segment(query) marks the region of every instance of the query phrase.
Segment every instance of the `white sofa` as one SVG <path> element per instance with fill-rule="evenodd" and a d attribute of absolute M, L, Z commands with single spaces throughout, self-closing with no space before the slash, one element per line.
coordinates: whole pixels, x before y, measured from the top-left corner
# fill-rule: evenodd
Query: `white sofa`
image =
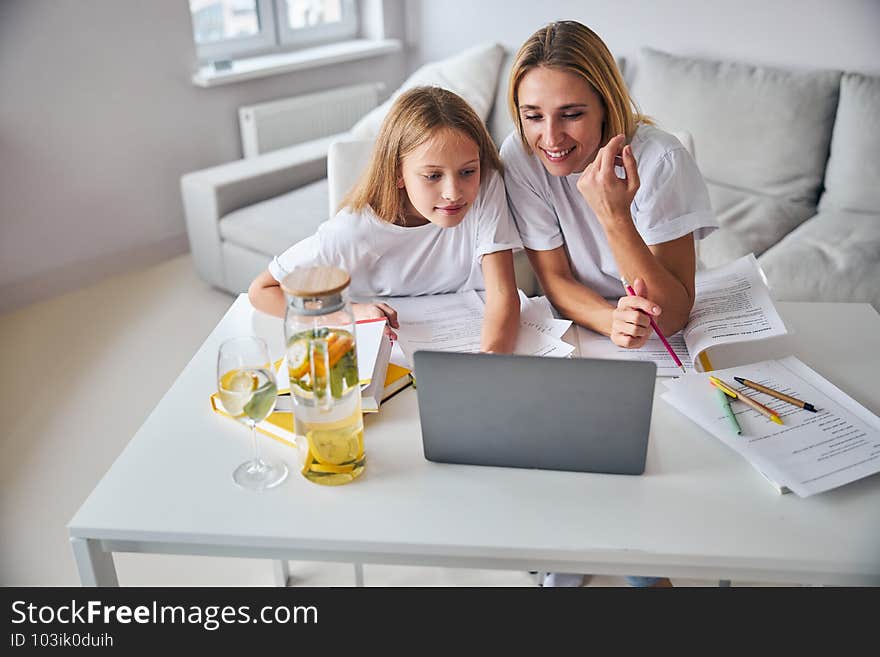
<path fill-rule="evenodd" d="M 710 267 L 753 251 L 766 272 L 774 296 L 779 300 L 866 301 L 880 309 L 880 132 L 880 78 L 831 71 L 801 72 L 675 56 L 644 49 L 636 62 L 630 86 L 643 111 L 657 119 L 662 128 L 689 131 L 695 140 L 697 161 L 704 174 L 722 228 L 701 244 L 702 263 Z M 388 102 L 363 119 L 348 136 L 320 140 L 185 175 L 181 182 L 191 247 L 199 273 L 214 286 L 236 293 L 244 290 L 275 254 L 314 231 L 356 177 L 365 146 L 356 142 L 374 135 Z M 462 94 L 486 120 L 493 139 L 499 145 L 513 127 L 506 108 L 506 85 L 512 57 L 495 44 L 476 48 L 417 70 L 401 88 L 427 83 L 442 84 Z M 517 258 L 518 284 L 534 292 L 534 279 L 523 256 Z M 324 178 L 330 151 L 329 182 Z"/>

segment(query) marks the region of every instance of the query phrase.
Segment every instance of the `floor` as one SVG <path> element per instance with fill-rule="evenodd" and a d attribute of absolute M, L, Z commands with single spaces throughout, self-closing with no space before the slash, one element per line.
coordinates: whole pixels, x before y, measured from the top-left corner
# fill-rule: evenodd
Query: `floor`
<path fill-rule="evenodd" d="M 0 586 L 78 586 L 79 582 L 68 541 L 66 524 L 232 302 L 232 297 L 209 287 L 196 276 L 188 254 L 144 270 L 112 278 L 88 288 L 0 316 L 0 427 Z M 272 564 L 264 560 L 126 554 L 114 556 L 121 586 L 259 586 L 272 584 Z M 367 586 L 535 586 L 535 576 L 520 572 L 367 565 L 363 569 Z M 291 585 L 348 586 L 355 582 L 351 565 L 291 561 Z M 587 586 L 626 586 L 622 577 L 593 576 Z M 677 586 L 715 586 L 718 582 L 674 579 Z"/>

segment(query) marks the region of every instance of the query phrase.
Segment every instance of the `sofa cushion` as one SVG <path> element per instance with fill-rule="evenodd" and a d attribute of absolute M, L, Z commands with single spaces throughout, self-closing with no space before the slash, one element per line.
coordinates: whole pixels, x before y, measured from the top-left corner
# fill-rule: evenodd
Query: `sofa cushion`
<path fill-rule="evenodd" d="M 326 178 L 292 191 L 229 213 L 219 221 L 219 231 L 222 239 L 267 255 L 266 265 L 272 255 L 279 254 L 290 246 L 311 235 L 317 230 L 318 225 L 328 218 L 328 184 Z"/>
<path fill-rule="evenodd" d="M 822 212 L 807 221 L 762 255 L 759 262 L 767 275 L 773 296 L 780 300 L 808 301 L 869 302 L 880 311 L 880 214 L 856 213 L 836 210 Z"/>
<path fill-rule="evenodd" d="M 508 107 L 507 96 L 509 82 L 512 65 L 516 54 L 515 52 L 506 52 L 500 67 L 496 85 L 494 98 L 490 113 L 487 119 L 487 127 L 495 143 L 499 148 L 507 136 L 514 128 Z"/>
<path fill-rule="evenodd" d="M 499 67 L 504 54 L 504 48 L 498 44 L 485 44 L 468 49 L 447 59 L 429 63 L 415 71 L 391 96 L 388 100 L 370 112 L 356 123 L 350 131 L 356 139 L 373 139 L 377 136 L 383 120 L 394 102 L 401 93 L 413 87 L 425 85 L 436 85 L 457 93 L 469 103 L 482 120 L 486 120 L 492 105 L 498 79 Z"/>
<path fill-rule="evenodd" d="M 632 90 L 641 108 L 664 128 L 689 130 L 694 136 L 697 162 L 704 175 L 721 228 L 704 242 L 700 251 L 706 265 L 713 266 L 752 251 L 762 253 L 814 213 L 822 184 L 839 90 L 840 72 L 793 72 L 772 68 L 675 56 L 644 48 Z"/>
<path fill-rule="evenodd" d="M 825 179 L 825 191 L 820 202 L 821 210 L 843 209 L 864 212 L 880 212 L 880 77 L 870 77 L 854 73 L 844 74 L 841 82 L 840 99 L 833 131 L 830 156 Z"/>

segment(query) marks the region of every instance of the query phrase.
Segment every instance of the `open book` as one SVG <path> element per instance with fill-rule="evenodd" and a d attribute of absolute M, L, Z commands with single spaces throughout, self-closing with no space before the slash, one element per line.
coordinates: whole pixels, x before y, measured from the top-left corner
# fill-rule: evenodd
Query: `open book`
<path fill-rule="evenodd" d="M 736 390 L 771 408 L 784 421 L 781 426 L 734 399 L 731 405 L 742 431 L 742 436 L 733 432 L 706 374 L 693 374 L 665 382 L 668 391 L 660 397 L 741 455 L 782 493 L 789 489 L 802 498 L 823 492 L 880 472 L 880 419 L 794 356 L 716 371 L 712 373 Z M 815 405 L 817 412 L 811 412 L 738 384 L 733 380 L 737 375 Z"/>
<path fill-rule="evenodd" d="M 765 277 L 752 253 L 731 263 L 714 269 L 697 272 L 695 282 L 695 301 L 687 324 L 682 331 L 668 338 L 670 344 L 688 371 L 708 371 L 714 368 L 707 352 L 711 347 L 713 359 L 717 352 L 722 363 L 729 354 L 719 347 L 787 335 L 787 331 L 772 301 Z M 657 336 L 653 335 L 641 349 L 625 349 L 614 344 L 609 338 L 578 326 L 578 338 L 581 357 L 629 360 L 646 360 L 657 363 L 657 376 L 679 376 L 682 372 L 675 364 Z"/>

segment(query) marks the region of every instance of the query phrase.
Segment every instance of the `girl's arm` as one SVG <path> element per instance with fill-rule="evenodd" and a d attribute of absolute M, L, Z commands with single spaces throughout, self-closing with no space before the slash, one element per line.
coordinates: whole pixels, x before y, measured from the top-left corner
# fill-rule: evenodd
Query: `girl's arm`
<path fill-rule="evenodd" d="M 630 208 L 640 184 L 636 162 L 629 145 L 624 146 L 624 135 L 618 135 L 599 151 L 595 159 L 585 170 L 578 182 L 578 189 L 601 222 L 619 270 L 631 282 L 638 278 L 643 282 L 642 289 L 653 304 L 662 314 L 654 313 L 658 325 L 665 334 L 670 335 L 678 331 L 686 324 L 694 299 L 694 280 L 696 265 L 692 234 L 668 242 L 650 247 L 645 244 L 634 225 Z M 614 171 L 615 160 L 621 157 L 626 173 L 626 179 L 619 179 Z M 648 303 L 648 313 L 653 310 Z"/>
<path fill-rule="evenodd" d="M 512 253 L 509 249 L 488 254 L 482 256 L 482 270 L 486 286 L 486 303 L 481 338 L 481 350 L 485 352 L 509 353 L 513 351 L 518 333 L 520 313 L 520 304 L 515 280 Z"/>
<path fill-rule="evenodd" d="M 267 269 L 259 275 L 250 285 L 248 291 L 249 300 L 254 307 L 268 314 L 283 318 L 286 310 L 286 301 L 279 284 Z M 396 310 L 384 303 L 365 304 L 353 303 L 352 309 L 356 319 L 365 319 L 386 317 L 389 321 L 385 331 L 391 339 L 396 339 L 396 335 L 390 328 L 399 328 Z"/>
<path fill-rule="evenodd" d="M 268 314 L 284 318 L 286 307 L 284 296 L 279 284 L 270 273 L 267 269 L 259 275 L 258 275 L 250 285 L 248 291 L 248 297 L 253 307 Z"/>

